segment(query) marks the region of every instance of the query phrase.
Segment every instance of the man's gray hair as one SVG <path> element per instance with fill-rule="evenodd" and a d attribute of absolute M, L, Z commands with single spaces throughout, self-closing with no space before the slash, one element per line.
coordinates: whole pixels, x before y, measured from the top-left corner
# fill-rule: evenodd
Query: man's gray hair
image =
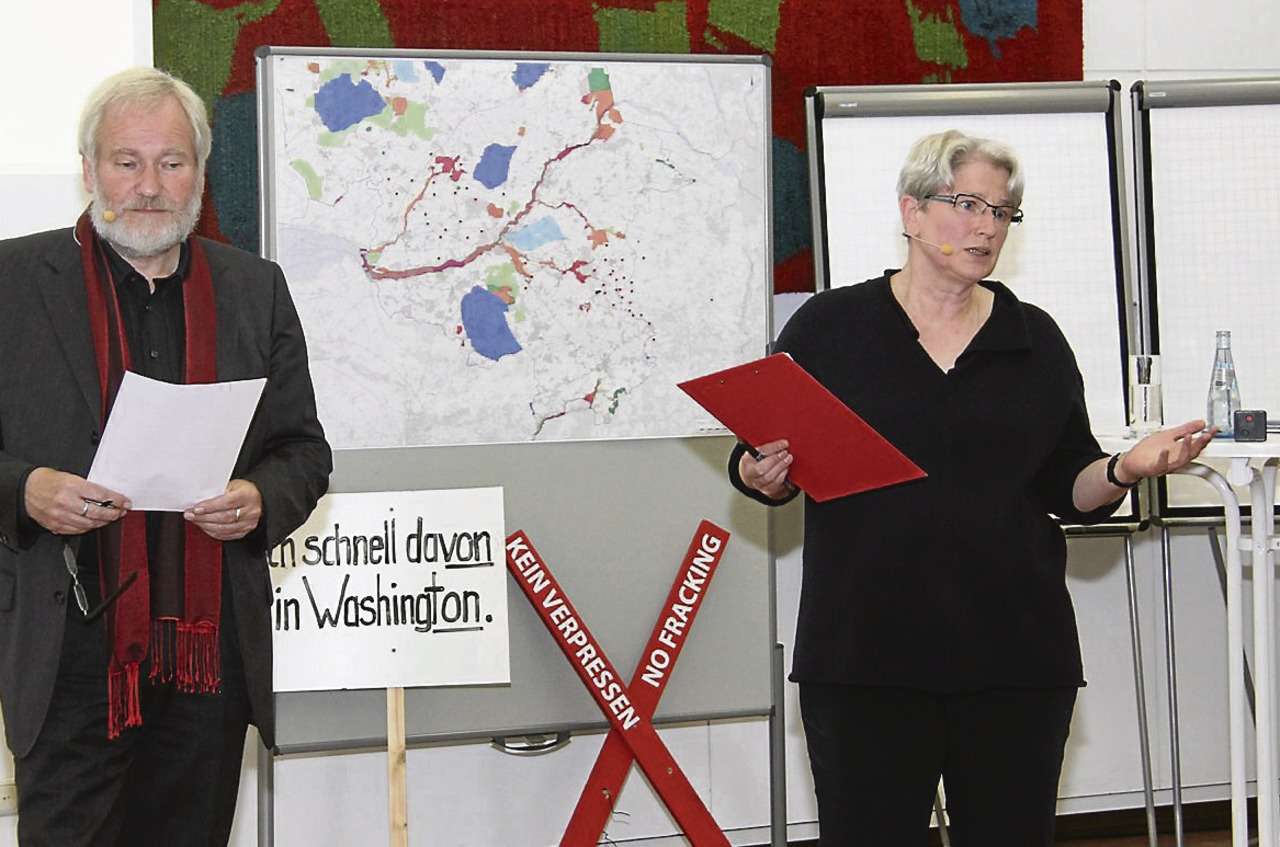
<path fill-rule="evenodd" d="M 117 106 L 154 105 L 169 97 L 176 99 L 190 121 L 199 171 L 203 171 L 211 149 L 211 133 L 205 105 L 199 96 L 183 81 L 161 70 L 148 67 L 135 67 L 117 73 L 104 80 L 90 95 L 81 114 L 78 131 L 78 146 L 80 154 L 93 166 L 96 162 L 98 129 L 108 110 Z"/>
<path fill-rule="evenodd" d="M 922 201 L 926 195 L 942 193 L 954 186 L 954 170 L 965 162 L 981 160 L 1008 171 L 1010 175 L 1008 185 L 1009 203 L 1014 206 L 1021 205 L 1025 177 L 1013 151 L 1003 143 L 989 139 L 969 136 L 955 129 L 922 137 L 914 143 L 901 170 L 897 185 L 898 197 L 910 196 Z"/>

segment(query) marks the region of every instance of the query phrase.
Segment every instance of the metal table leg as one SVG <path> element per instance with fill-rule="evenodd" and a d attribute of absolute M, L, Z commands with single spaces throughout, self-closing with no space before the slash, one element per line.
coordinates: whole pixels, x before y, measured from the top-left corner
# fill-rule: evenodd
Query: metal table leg
<path fill-rule="evenodd" d="M 1171 544 L 1169 527 L 1161 527 L 1163 588 L 1163 604 L 1165 620 L 1166 663 L 1169 705 L 1172 795 L 1176 847 L 1184 847 L 1182 798 L 1181 793 L 1180 736 L 1176 676 L 1176 654 L 1174 632 Z"/>
<path fill-rule="evenodd" d="M 1265 529 L 1265 547 L 1262 569 L 1262 575 L 1266 590 L 1266 640 L 1272 651 L 1276 647 L 1274 618 L 1275 606 L 1275 565 L 1277 544 L 1274 506 L 1276 494 L 1277 473 L 1280 468 L 1280 459 L 1273 457 L 1265 461 L 1261 470 L 1261 482 L 1263 490 L 1263 501 L 1266 507 L 1262 515 L 1254 515 L 1254 520 Z M 1273 811 L 1273 823 L 1280 829 L 1280 812 L 1277 808 L 1276 778 L 1280 763 L 1280 758 L 1277 754 L 1277 735 L 1274 722 L 1272 726 L 1272 740 L 1268 750 L 1273 762 L 1272 778 L 1268 799 Z M 1270 703 L 1277 704 L 1275 665 L 1274 658 L 1268 668 Z M 1258 579 L 1259 562 L 1255 560 L 1255 579 Z M 1273 705 L 1273 719 L 1276 713 Z M 1277 837 L 1273 832 L 1273 841 Z"/>
<path fill-rule="evenodd" d="M 1217 535 L 1216 527 L 1209 527 L 1207 533 L 1210 540 L 1210 551 L 1218 571 L 1220 587 L 1225 604 L 1228 598 L 1227 575 L 1227 567 Z M 1249 714 L 1252 716 L 1256 715 L 1256 705 L 1253 678 L 1248 655 L 1242 654 L 1244 684 Z"/>
<path fill-rule="evenodd" d="M 1253 570 L 1255 686 L 1255 723 L 1258 830 L 1259 844 L 1275 846 L 1275 802 L 1276 796 L 1275 749 L 1275 703 L 1273 637 L 1274 584 L 1272 574 L 1274 555 L 1271 549 L 1273 530 L 1273 514 L 1275 467 L 1270 462 L 1264 470 L 1248 469 L 1252 504 L 1251 521 L 1251 555 Z"/>
<path fill-rule="evenodd" d="M 1243 579 L 1240 544 L 1241 526 L 1239 502 L 1232 487 L 1222 475 L 1207 466 L 1194 462 L 1179 472 L 1201 477 L 1217 489 L 1223 504 L 1226 529 L 1226 566 L 1229 740 L 1230 752 L 1232 834 L 1232 847 L 1248 847 L 1246 761 L 1245 752 L 1246 710 L 1244 652 L 1243 643 Z M 1176 702 L 1176 689 L 1173 684 L 1172 597 L 1168 579 L 1170 566 L 1168 527 L 1164 531 L 1164 560 L 1166 576 L 1166 623 L 1169 638 L 1167 647 L 1170 664 L 1172 744 L 1175 764 L 1178 760 Z M 1175 797 L 1180 801 L 1180 772 L 1175 769 L 1174 780 Z M 1178 836 L 1181 845 L 1181 822 L 1179 813 Z"/>

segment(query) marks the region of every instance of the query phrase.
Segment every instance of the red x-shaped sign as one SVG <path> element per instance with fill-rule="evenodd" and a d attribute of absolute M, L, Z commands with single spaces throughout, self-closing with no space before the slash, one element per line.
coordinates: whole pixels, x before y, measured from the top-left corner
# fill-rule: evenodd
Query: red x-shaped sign
<path fill-rule="evenodd" d="M 596 843 L 634 759 L 694 847 L 728 846 L 728 841 L 649 722 L 729 536 L 727 532 L 705 520 L 699 526 L 629 687 L 622 686 L 621 678 L 525 534 L 520 530 L 507 537 L 508 568 L 612 727 L 561 844 L 586 847 Z"/>

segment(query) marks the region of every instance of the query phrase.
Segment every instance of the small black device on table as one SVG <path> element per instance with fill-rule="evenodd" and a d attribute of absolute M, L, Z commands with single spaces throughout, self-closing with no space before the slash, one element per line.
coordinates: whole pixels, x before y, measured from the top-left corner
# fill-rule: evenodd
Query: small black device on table
<path fill-rule="evenodd" d="M 1235 410 L 1234 415 L 1234 440 L 1238 442 L 1262 442 L 1267 440 L 1267 414 L 1265 410 Z"/>

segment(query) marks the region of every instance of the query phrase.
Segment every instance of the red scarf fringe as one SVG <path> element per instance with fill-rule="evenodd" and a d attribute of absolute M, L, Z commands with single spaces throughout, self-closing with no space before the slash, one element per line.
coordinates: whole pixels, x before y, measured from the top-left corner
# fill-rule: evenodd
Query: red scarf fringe
<path fill-rule="evenodd" d="M 178 690 L 185 693 L 208 694 L 220 691 L 221 677 L 218 627 L 210 622 L 186 623 L 170 618 L 153 621 L 149 653 L 151 665 L 148 677 L 150 681 L 162 683 L 174 682 Z M 113 667 L 108 674 L 108 737 L 115 740 L 124 729 L 142 725 L 139 684 L 140 662 L 129 662 L 117 668 Z"/>
<path fill-rule="evenodd" d="M 173 618 L 155 619 L 152 623 L 150 647 L 148 654 L 151 660 L 149 680 L 154 683 L 168 683 L 174 679 L 176 663 L 176 643 L 175 632 L 177 620 Z"/>
<path fill-rule="evenodd" d="M 185 623 L 171 617 L 153 621 L 149 654 L 151 661 L 149 679 L 157 684 L 175 682 L 178 689 L 185 693 L 215 693 L 221 688 L 220 657 L 218 628 L 210 622 Z"/>
<path fill-rule="evenodd" d="M 189 693 L 213 693 L 219 690 L 221 681 L 219 640 L 217 627 L 209 622 L 184 623 L 180 621 L 177 626 L 178 661 L 177 665 L 176 686 L 181 691 Z"/>
<path fill-rule="evenodd" d="M 112 740 L 118 737 L 125 728 L 140 726 L 142 722 L 139 687 L 139 662 L 130 662 L 118 667 L 112 667 L 108 674 L 108 738 Z"/>

